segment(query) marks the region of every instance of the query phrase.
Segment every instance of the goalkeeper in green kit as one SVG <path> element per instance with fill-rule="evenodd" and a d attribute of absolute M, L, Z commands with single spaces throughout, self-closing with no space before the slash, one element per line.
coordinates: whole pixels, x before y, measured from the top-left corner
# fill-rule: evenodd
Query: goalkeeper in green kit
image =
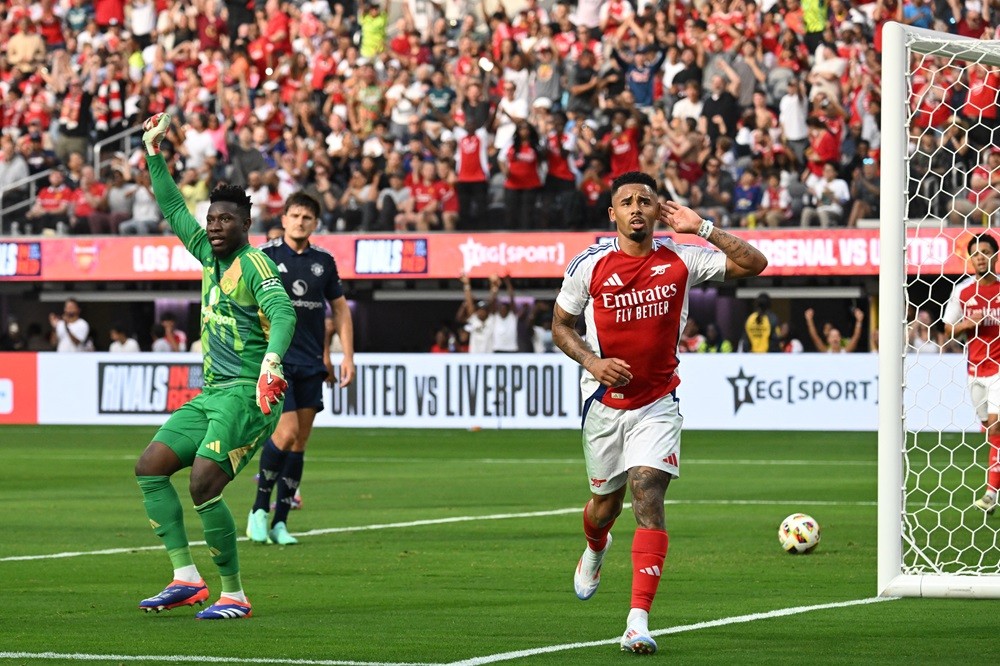
<path fill-rule="evenodd" d="M 139 608 L 148 612 L 204 603 L 210 593 L 192 558 L 184 526 L 181 501 L 169 477 L 182 468 L 191 467 L 189 493 L 203 525 L 205 540 L 221 575 L 222 595 L 216 603 L 196 614 L 197 619 L 231 619 L 251 617 L 252 607 L 241 586 L 235 521 L 221 494 L 225 486 L 241 471 L 276 428 L 286 386 L 280 362 L 292 338 L 297 317 L 272 260 L 249 244 L 250 200 L 240 187 L 220 186 L 213 191 L 204 230 L 190 213 L 158 150 L 171 122 L 166 113 L 145 120 L 143 140 L 155 198 L 174 232 L 202 265 L 201 336 L 204 359 L 204 392 L 174 412 L 155 435 L 135 465 L 135 473 L 150 524 L 167 549 L 174 570 L 172 582 L 158 595 L 140 601 Z"/>

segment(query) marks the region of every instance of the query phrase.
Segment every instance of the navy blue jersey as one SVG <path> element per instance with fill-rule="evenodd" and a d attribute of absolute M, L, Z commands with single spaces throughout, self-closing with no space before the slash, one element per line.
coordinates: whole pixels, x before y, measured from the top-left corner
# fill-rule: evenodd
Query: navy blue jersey
<path fill-rule="evenodd" d="M 259 249 L 274 261 L 297 316 L 297 323 L 292 341 L 283 359 L 284 365 L 297 366 L 299 370 L 315 368 L 317 372 L 325 369 L 323 355 L 327 303 L 344 295 L 343 286 L 339 276 L 334 258 L 326 249 L 311 245 L 298 254 L 279 238 L 267 243 Z"/>

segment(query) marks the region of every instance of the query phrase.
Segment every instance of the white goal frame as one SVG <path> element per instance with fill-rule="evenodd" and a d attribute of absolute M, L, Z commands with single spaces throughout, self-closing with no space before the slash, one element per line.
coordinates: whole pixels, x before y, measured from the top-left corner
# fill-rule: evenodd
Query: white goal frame
<path fill-rule="evenodd" d="M 879 277 L 879 378 L 877 591 L 880 596 L 987 598 L 1000 598 L 1000 575 L 908 574 L 904 571 L 903 550 L 905 422 L 903 392 L 905 387 L 904 364 L 906 349 L 906 220 L 908 180 L 909 66 L 911 53 L 931 53 L 1000 66 L 1000 41 L 987 42 L 889 22 L 883 29 L 882 73 L 880 234 L 881 258 Z"/>

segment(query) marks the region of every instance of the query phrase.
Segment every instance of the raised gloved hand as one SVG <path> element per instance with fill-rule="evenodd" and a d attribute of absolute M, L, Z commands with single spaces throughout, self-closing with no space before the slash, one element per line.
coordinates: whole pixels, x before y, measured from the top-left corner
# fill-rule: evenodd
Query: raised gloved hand
<path fill-rule="evenodd" d="M 265 354 L 261 367 L 261 371 L 256 388 L 256 395 L 257 403 L 264 415 L 270 415 L 272 411 L 272 406 L 278 403 L 282 398 L 287 387 L 287 383 L 283 376 L 280 357 L 274 352 Z"/>
<path fill-rule="evenodd" d="M 166 136 L 171 123 L 171 116 L 166 113 L 158 113 L 144 121 L 143 126 L 144 132 L 142 136 L 142 140 L 148 155 L 160 154 L 160 144 Z"/>

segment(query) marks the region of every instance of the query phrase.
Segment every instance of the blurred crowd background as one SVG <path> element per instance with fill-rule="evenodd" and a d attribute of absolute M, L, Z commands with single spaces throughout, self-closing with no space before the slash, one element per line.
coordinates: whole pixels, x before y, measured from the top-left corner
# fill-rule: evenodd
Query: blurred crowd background
<path fill-rule="evenodd" d="M 377 4 L 317 0 L 12 0 L 0 2 L 0 234 L 159 234 L 164 228 L 144 171 L 137 130 L 146 116 L 168 110 L 175 120 L 165 154 L 192 212 L 201 212 L 213 185 L 224 181 L 246 187 L 255 203 L 255 232 L 276 229 L 285 197 L 302 188 L 322 202 L 324 231 L 604 229 L 610 180 L 624 171 L 642 169 L 658 180 L 662 196 L 687 204 L 724 227 L 853 226 L 878 215 L 881 28 L 890 19 L 973 37 L 996 37 L 998 9 L 981 0 L 882 0 L 866 4 L 847 0 L 675 0 L 665 2 L 390 0 Z M 923 213 L 960 221 L 993 215 L 1000 204 L 1000 156 L 993 151 L 1000 73 L 989 67 L 946 68 L 929 56 L 915 65 L 913 144 L 922 148 L 914 165 Z"/>

